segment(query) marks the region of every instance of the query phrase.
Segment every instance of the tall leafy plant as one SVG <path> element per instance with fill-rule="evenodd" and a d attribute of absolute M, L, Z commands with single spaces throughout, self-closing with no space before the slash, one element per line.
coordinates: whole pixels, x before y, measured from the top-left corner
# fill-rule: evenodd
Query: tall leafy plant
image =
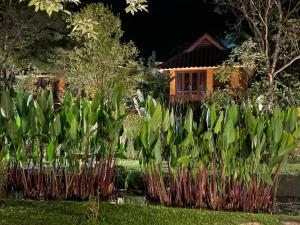
<path fill-rule="evenodd" d="M 201 110 L 199 120 L 194 119 L 193 111 L 189 109 L 185 116 L 175 114 L 173 109 L 164 108 L 149 97 L 147 101 L 147 108 L 139 134 L 136 138 L 135 145 L 140 152 L 141 158 L 140 162 L 145 167 L 147 184 L 147 196 L 150 201 L 160 202 L 161 204 L 170 205 L 217 209 L 238 210 L 251 212 L 268 210 L 271 206 L 273 193 L 273 185 L 277 178 L 279 170 L 286 159 L 289 152 L 294 150 L 299 140 L 299 132 L 296 109 L 289 108 L 285 110 L 276 107 L 273 112 L 261 112 L 255 106 L 244 103 L 240 106 L 233 104 L 229 105 L 225 110 L 217 112 L 215 104 Z M 164 180 L 164 172 L 168 173 Z"/>
<path fill-rule="evenodd" d="M 121 137 L 123 133 L 123 121 L 126 114 L 121 110 L 122 88 L 117 86 L 108 102 L 104 102 L 98 93 L 91 101 L 82 97 L 73 98 L 70 92 L 66 94 L 62 105 L 59 109 L 54 109 L 53 97 L 51 91 L 46 91 L 35 98 L 21 94 L 19 94 L 13 100 L 5 90 L 1 95 L 1 116 L 0 145 L 2 154 L 9 164 L 7 189 L 12 192 L 22 192 L 25 197 L 36 198 L 67 199 L 79 198 L 86 199 L 98 193 L 101 198 L 106 199 L 110 197 L 114 190 L 113 181 L 113 175 L 115 158 L 121 154 L 124 149 L 125 142 L 121 143 Z"/>

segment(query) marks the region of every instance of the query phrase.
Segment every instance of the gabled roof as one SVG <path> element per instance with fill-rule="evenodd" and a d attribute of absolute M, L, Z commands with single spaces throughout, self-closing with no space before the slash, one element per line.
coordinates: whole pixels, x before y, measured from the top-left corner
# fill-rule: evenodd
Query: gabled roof
<path fill-rule="evenodd" d="M 162 69 L 180 68 L 195 67 L 212 67 L 220 65 L 223 61 L 227 59 L 229 53 L 227 48 L 220 43 L 208 34 L 204 34 L 198 38 L 195 42 L 182 52 L 166 61 L 161 66 Z"/>

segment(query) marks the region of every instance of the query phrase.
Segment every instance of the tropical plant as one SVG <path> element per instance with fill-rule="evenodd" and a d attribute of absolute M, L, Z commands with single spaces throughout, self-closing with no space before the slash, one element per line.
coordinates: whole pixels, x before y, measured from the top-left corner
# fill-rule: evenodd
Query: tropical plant
<path fill-rule="evenodd" d="M 209 107 L 204 107 L 200 113 L 200 119 L 195 122 L 193 112 L 190 108 L 184 117 L 175 113 L 173 109 L 164 108 L 148 96 L 146 111 L 139 133 L 135 141 L 135 148 L 140 151 L 140 163 L 145 168 L 147 187 L 147 200 L 156 202 L 166 205 L 184 206 L 213 209 L 236 210 L 251 212 L 266 211 L 272 206 L 273 188 L 278 176 L 278 172 L 281 166 L 286 162 L 288 154 L 296 148 L 300 135 L 300 130 L 295 109 L 289 108 L 285 110 L 276 107 L 273 112 L 259 111 L 258 107 L 244 103 L 239 106 L 232 103 L 224 110 L 217 111 L 214 104 Z M 163 170 L 167 170 L 167 179 L 164 179 Z"/>
<path fill-rule="evenodd" d="M 103 199 L 109 198 L 114 191 L 113 180 L 113 175 L 115 158 L 123 155 L 125 141 L 120 142 L 123 131 L 123 122 L 125 115 L 121 109 L 122 87 L 116 87 L 109 101 L 104 102 L 97 93 L 91 102 L 82 97 L 73 98 L 69 91 L 65 96 L 62 105 L 59 109 L 55 109 L 51 91 L 45 91 L 35 98 L 18 93 L 15 99 L 11 98 L 6 90 L 1 93 L 0 138 L 0 146 L 1 154 L 8 163 L 7 190 L 11 192 L 21 192 L 25 197 L 37 199 L 43 198 L 56 199 L 87 199 L 92 196 L 99 196 Z"/>

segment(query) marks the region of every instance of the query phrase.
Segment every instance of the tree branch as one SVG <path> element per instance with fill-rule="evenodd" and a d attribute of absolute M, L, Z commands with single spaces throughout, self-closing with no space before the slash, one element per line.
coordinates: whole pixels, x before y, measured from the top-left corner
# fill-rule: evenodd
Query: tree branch
<path fill-rule="evenodd" d="M 295 57 L 286 64 L 279 69 L 275 72 L 274 73 L 274 77 L 279 73 L 283 71 L 288 67 L 290 66 L 296 61 L 300 59 L 300 55 L 299 55 Z"/>
<path fill-rule="evenodd" d="M 278 27 L 278 31 L 276 35 L 276 43 L 274 52 L 273 56 L 273 60 L 271 70 L 269 76 L 272 76 L 273 79 L 275 76 L 274 74 L 278 59 L 278 56 L 280 52 L 280 45 L 281 41 L 282 29 L 283 24 L 282 23 L 283 17 L 283 13 L 280 0 L 275 0 L 275 4 L 277 7 L 278 12 L 279 16 Z"/>

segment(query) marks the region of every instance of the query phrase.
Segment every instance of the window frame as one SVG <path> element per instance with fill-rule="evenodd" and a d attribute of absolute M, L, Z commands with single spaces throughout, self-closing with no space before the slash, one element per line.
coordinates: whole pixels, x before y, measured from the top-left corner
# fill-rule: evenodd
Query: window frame
<path fill-rule="evenodd" d="M 196 95 L 194 94 L 204 95 L 207 89 L 207 70 L 193 70 L 189 71 L 176 71 L 175 82 L 175 94 L 178 95 Z M 186 89 L 186 74 L 189 74 L 189 86 L 188 90 L 184 90 Z M 196 90 L 193 89 L 193 83 L 194 85 L 193 78 L 194 74 L 196 74 Z M 178 85 L 179 80 L 179 74 L 181 77 L 181 85 Z M 204 81 L 204 85 L 203 87 L 201 81 Z M 201 76 L 204 76 L 203 80 L 202 78 L 201 80 Z M 204 90 L 203 89 L 204 86 Z"/>

